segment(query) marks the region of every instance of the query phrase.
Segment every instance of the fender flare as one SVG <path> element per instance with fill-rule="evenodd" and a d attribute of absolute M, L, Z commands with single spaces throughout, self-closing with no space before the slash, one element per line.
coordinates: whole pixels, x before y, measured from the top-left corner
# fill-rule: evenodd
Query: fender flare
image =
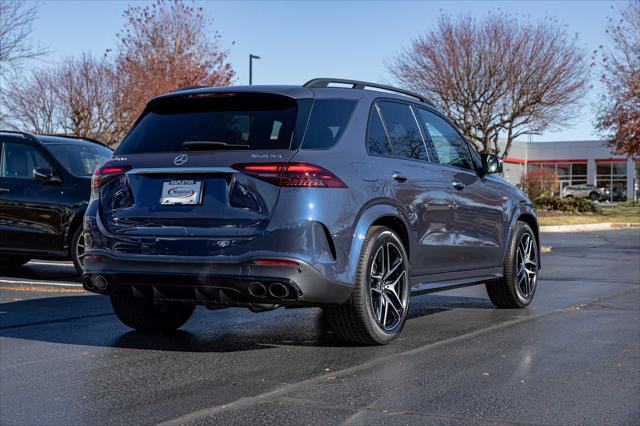
<path fill-rule="evenodd" d="M 70 251 L 71 247 L 71 240 L 73 237 L 73 231 L 79 226 L 83 226 L 83 220 L 85 213 L 87 209 L 87 203 L 75 207 L 71 215 L 65 230 L 64 243 L 64 250 Z"/>
<path fill-rule="evenodd" d="M 390 204 L 382 203 L 366 206 L 359 216 L 353 232 L 351 250 L 350 248 L 347 270 L 347 278 L 350 283 L 355 283 L 357 268 L 366 234 L 374 223 L 379 219 L 385 217 L 392 217 L 401 220 L 408 231 L 410 243 L 411 245 L 411 234 L 407 219 L 404 213 L 399 207 Z"/>
<path fill-rule="evenodd" d="M 502 264 L 504 264 L 509 246 L 508 242 L 510 241 L 516 224 L 521 217 L 526 215 L 532 218 L 536 225 L 532 227 L 537 242 L 538 250 L 538 255 L 539 269 L 541 269 L 541 258 L 540 235 L 539 226 L 535 209 L 531 204 L 525 201 L 516 204 L 511 215 L 508 231 L 505 240 L 504 249 L 502 257 Z"/>

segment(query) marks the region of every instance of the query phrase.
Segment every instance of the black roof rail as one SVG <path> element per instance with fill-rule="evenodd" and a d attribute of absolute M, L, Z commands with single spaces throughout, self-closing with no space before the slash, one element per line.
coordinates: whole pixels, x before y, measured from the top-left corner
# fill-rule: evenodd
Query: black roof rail
<path fill-rule="evenodd" d="M 15 136 L 20 136 L 25 139 L 30 139 L 32 140 L 36 138 L 33 134 L 26 132 L 19 131 L 5 130 L 0 130 L 0 134 L 7 134 Z"/>
<path fill-rule="evenodd" d="M 420 101 L 431 106 L 434 106 L 433 102 L 421 95 L 410 91 L 381 84 L 355 80 L 335 78 L 317 78 L 309 81 L 303 85 L 303 87 L 314 88 L 324 88 L 329 87 L 329 85 L 333 83 L 349 85 L 354 89 L 359 89 L 363 90 L 368 87 L 380 89 L 401 94 L 418 99 Z"/>
<path fill-rule="evenodd" d="M 98 140 L 87 137 L 77 136 L 78 135 L 58 134 L 42 134 L 42 136 L 48 136 L 66 138 L 73 139 L 82 140 L 90 142 L 108 147 L 106 144 Z"/>

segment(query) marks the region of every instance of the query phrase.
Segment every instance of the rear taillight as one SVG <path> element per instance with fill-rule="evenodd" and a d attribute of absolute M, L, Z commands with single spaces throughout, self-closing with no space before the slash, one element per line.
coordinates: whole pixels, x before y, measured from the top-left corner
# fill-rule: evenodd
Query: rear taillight
<path fill-rule="evenodd" d="M 290 163 L 279 162 L 275 163 L 250 163 L 236 164 L 231 167 L 236 170 L 281 187 L 301 187 L 324 188 L 347 188 L 346 184 L 331 172 L 317 165 L 306 163 Z"/>
<path fill-rule="evenodd" d="M 94 173 L 92 177 L 91 184 L 92 189 L 97 189 L 105 185 L 105 184 L 118 177 L 130 170 L 132 168 L 129 166 L 104 166 L 97 169 Z"/>

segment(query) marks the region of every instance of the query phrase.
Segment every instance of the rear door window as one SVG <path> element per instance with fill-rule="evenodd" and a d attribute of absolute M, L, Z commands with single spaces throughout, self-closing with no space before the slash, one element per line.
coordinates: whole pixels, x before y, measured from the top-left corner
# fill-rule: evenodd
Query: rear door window
<path fill-rule="evenodd" d="M 302 149 L 326 149 L 332 147 L 337 142 L 344 131 L 349 121 L 355 106 L 355 101 L 347 100 L 320 99 L 314 101 L 313 107 L 305 135 Z"/>
<path fill-rule="evenodd" d="M 429 161 L 427 153 L 418 124 L 409 105 L 404 103 L 390 102 L 378 102 L 380 112 L 393 148 L 394 155 L 410 159 Z"/>
<path fill-rule="evenodd" d="M 297 102 L 293 99 L 279 95 L 257 94 L 223 93 L 225 94 L 203 94 L 159 99 L 150 103 L 144 113 L 116 151 L 118 155 L 157 152 L 176 152 L 188 150 L 290 150 L 296 120 Z"/>

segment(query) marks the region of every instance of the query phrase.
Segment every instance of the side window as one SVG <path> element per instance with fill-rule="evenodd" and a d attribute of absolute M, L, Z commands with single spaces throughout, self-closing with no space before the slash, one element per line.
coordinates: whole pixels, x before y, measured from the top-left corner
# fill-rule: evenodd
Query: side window
<path fill-rule="evenodd" d="M 355 101 L 347 100 L 341 100 L 324 99 L 324 100 L 315 100 L 302 146 L 303 149 L 324 149 L 332 147 L 337 142 L 347 126 L 355 106 Z"/>
<path fill-rule="evenodd" d="M 370 114 L 367 132 L 367 150 L 370 155 L 391 156 L 393 153 L 379 114 L 377 106 L 373 107 Z"/>
<path fill-rule="evenodd" d="M 395 155 L 411 159 L 416 159 L 429 161 L 425 146 L 417 123 L 411 110 L 409 105 L 395 102 L 378 102 L 380 112 L 384 121 Z"/>
<path fill-rule="evenodd" d="M 39 152 L 37 148 L 28 145 L 16 143 L 7 142 L 3 145 L 0 173 L 0 177 L 10 178 L 33 179 L 33 168 L 51 168 L 50 164 L 43 155 Z"/>
<path fill-rule="evenodd" d="M 473 170 L 473 164 L 467 144 L 447 121 L 435 114 L 427 110 L 422 109 L 418 109 L 420 117 L 436 151 L 440 164 L 448 165 Z"/>

